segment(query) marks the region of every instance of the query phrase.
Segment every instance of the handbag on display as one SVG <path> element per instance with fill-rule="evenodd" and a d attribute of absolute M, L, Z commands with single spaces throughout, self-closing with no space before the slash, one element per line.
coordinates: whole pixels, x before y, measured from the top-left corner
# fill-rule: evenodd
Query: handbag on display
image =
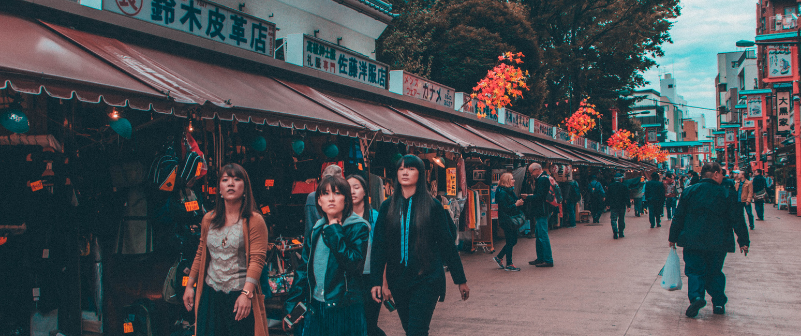
<path fill-rule="evenodd" d="M 171 192 L 175 187 L 177 176 L 177 172 L 180 161 L 176 153 L 172 140 L 169 140 L 167 144 L 165 144 L 161 154 L 155 159 L 151 165 L 149 172 L 150 183 L 159 190 Z"/>
<path fill-rule="evenodd" d="M 292 187 L 292 194 L 309 194 L 316 191 L 317 187 L 317 182 L 308 183 L 304 181 L 294 181 Z"/>
<path fill-rule="evenodd" d="M 265 293 L 271 297 L 277 294 L 284 294 L 288 293 L 294 281 L 294 271 L 287 268 L 285 260 L 281 258 L 281 252 L 278 248 L 274 247 L 270 253 L 271 253 L 267 259 L 267 263 L 262 272 L 260 282 Z M 290 251 L 289 256 L 291 260 L 290 263 L 289 268 L 294 268 L 295 264 L 295 252 Z M 268 294 L 266 289 L 270 289 Z"/>

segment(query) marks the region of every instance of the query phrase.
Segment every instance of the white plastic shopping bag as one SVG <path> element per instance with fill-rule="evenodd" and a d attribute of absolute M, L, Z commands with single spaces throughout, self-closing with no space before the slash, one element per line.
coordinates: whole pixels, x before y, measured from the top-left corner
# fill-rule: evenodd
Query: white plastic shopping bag
<path fill-rule="evenodd" d="M 677 290 L 681 290 L 682 286 L 680 263 L 678 255 L 675 248 L 671 248 L 667 259 L 663 269 L 661 287 L 665 289 L 670 291 Z"/>

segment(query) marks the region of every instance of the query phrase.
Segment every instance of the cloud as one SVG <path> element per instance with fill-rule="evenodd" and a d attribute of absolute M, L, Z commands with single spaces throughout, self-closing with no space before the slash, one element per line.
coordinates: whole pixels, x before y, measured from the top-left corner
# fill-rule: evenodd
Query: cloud
<path fill-rule="evenodd" d="M 677 93 L 685 98 L 690 106 L 715 108 L 715 94 L 714 79 L 717 75 L 717 53 L 736 51 L 735 42 L 739 40 L 754 40 L 756 25 L 756 2 L 752 0 L 736 0 L 732 1 L 712 0 L 685 0 L 681 2 L 682 14 L 676 21 L 670 33 L 674 43 L 664 45 L 665 56 L 657 59 L 659 66 L 642 74 L 649 83 L 645 88 L 660 90 L 659 80 L 664 73 L 671 73 L 676 80 Z M 707 125 L 716 125 L 714 111 L 689 108 L 691 114 L 705 113 Z"/>

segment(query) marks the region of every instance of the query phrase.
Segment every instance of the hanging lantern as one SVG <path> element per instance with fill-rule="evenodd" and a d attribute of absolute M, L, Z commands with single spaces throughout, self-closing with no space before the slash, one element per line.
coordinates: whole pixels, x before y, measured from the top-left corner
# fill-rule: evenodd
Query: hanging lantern
<path fill-rule="evenodd" d="M 293 140 L 292 139 L 291 145 L 293 152 L 297 155 L 298 155 L 302 154 L 305 148 L 305 144 L 303 140 L 301 138 L 297 138 Z"/>
<path fill-rule="evenodd" d="M 267 144 L 266 140 L 263 136 L 259 135 L 254 135 L 248 140 L 248 144 L 250 148 L 254 149 L 254 150 L 262 152 L 266 150 L 267 146 Z"/>
<path fill-rule="evenodd" d="M 2 114 L 0 114 L 0 124 L 8 130 L 14 133 L 25 133 L 29 131 L 29 121 L 26 115 L 22 111 L 19 107 L 13 106 L 3 110 Z"/>
<path fill-rule="evenodd" d="M 329 142 L 323 145 L 323 151 L 324 155 L 330 159 L 337 157 L 339 153 L 339 150 L 335 143 Z"/>
<path fill-rule="evenodd" d="M 392 164 L 397 164 L 403 157 L 403 155 L 399 153 L 395 153 L 391 158 L 392 162 Z"/>
<path fill-rule="evenodd" d="M 112 120 L 109 124 L 114 131 L 121 136 L 126 139 L 131 139 L 132 133 L 132 127 L 130 122 L 125 118 L 120 118 L 116 120 Z"/>

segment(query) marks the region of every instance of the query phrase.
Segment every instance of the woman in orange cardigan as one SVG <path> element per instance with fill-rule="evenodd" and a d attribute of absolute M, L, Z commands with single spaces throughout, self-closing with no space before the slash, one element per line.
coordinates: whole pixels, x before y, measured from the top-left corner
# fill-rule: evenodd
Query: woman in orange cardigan
<path fill-rule="evenodd" d="M 220 172 L 219 187 L 214 211 L 210 212 L 203 218 L 200 242 L 183 298 L 187 310 L 195 309 L 196 321 L 195 336 L 268 336 L 264 299 L 259 283 L 260 276 L 265 262 L 268 239 L 268 232 L 264 221 L 260 214 L 256 212 L 249 178 L 245 170 L 238 164 L 232 163 L 224 166 Z M 192 287 L 197 284 L 197 295 Z"/>

